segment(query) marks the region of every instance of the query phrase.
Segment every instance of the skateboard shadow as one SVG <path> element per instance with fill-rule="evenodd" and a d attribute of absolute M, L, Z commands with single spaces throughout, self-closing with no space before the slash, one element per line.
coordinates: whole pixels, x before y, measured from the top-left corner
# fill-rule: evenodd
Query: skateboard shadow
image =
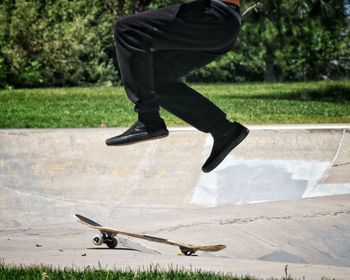
<path fill-rule="evenodd" d="M 141 251 L 136 249 L 130 248 L 116 248 L 100 247 L 101 248 L 97 247 L 89 247 L 91 248 L 87 248 L 87 250 L 114 250 L 129 251 L 134 251 L 141 252 Z"/>

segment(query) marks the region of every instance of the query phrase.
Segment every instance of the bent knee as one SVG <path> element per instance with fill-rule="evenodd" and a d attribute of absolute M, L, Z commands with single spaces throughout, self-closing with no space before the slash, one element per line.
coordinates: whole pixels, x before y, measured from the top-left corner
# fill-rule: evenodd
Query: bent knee
<path fill-rule="evenodd" d="M 125 24 L 123 19 L 120 19 L 116 21 L 114 25 L 114 32 L 115 38 L 120 37 L 125 29 Z"/>

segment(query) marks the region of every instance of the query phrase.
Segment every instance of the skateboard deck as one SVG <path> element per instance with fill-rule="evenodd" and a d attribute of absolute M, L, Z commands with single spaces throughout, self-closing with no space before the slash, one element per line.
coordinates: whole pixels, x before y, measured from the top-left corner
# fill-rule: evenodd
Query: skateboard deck
<path fill-rule="evenodd" d="M 89 227 L 100 231 L 100 234 L 93 236 L 93 244 L 98 245 L 106 244 L 110 248 L 114 248 L 117 246 L 118 242 L 115 236 L 118 234 L 132 237 L 142 239 L 153 242 L 157 242 L 160 243 L 179 247 L 180 251 L 185 255 L 189 256 L 194 254 L 197 251 L 202 251 L 213 252 L 222 250 L 227 247 L 221 244 L 217 245 L 193 245 L 166 239 L 148 235 L 138 233 L 134 233 L 120 230 L 112 228 L 104 227 L 101 225 L 90 219 L 76 213 L 74 216 L 80 223 Z"/>

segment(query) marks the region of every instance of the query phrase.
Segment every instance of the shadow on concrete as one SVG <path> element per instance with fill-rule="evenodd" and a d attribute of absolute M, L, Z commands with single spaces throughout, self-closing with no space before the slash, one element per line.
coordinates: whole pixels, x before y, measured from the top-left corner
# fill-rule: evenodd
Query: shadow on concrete
<path fill-rule="evenodd" d="M 99 247 L 90 247 L 85 249 L 90 250 L 110 250 L 125 251 L 132 251 L 141 252 L 143 251 L 132 248 L 115 248 Z"/>
<path fill-rule="evenodd" d="M 339 103 L 344 102 L 350 102 L 350 86 L 332 85 L 328 85 L 323 87 L 315 89 L 299 89 L 294 91 L 286 92 L 279 92 L 259 94 L 250 95 L 226 95 L 221 98 L 228 99 L 253 99 L 272 100 L 276 100 L 280 99 L 284 100 L 305 101 L 318 101 Z"/>

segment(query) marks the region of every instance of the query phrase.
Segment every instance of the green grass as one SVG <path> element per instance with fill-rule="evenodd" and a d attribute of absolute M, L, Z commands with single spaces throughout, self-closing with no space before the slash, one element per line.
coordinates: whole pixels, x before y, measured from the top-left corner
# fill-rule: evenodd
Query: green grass
<path fill-rule="evenodd" d="M 258 278 L 247 276 L 233 276 L 229 274 L 197 271 L 176 270 L 172 269 L 166 270 L 162 270 L 155 267 L 145 270 L 132 271 L 132 270 L 125 271 L 113 269 L 113 270 L 87 268 L 82 270 L 70 268 L 62 269 L 44 266 L 16 266 L 0 265 L 0 280 L 32 280 L 36 279 L 47 280 L 57 280 L 61 279 L 78 280 L 110 280 L 114 279 L 127 280 L 159 280 L 163 279 L 180 280 L 213 280 L 254 280 Z M 291 275 L 287 275 L 278 279 L 292 280 Z"/>
<path fill-rule="evenodd" d="M 198 279 L 203 280 L 209 279 L 226 280 L 252 280 L 256 278 L 247 276 L 245 277 L 236 277 L 229 275 L 208 272 L 176 270 L 162 271 L 157 269 L 153 269 L 146 271 L 127 271 L 115 270 L 93 269 L 78 270 L 70 269 L 60 269 L 48 267 L 16 267 L 0 266 L 0 279 L 12 280 L 30 280 L 34 279 L 53 280 L 59 279 L 96 280 L 114 279 L 129 280 L 127 279 L 134 280 L 162 279 L 187 280 L 185 279 L 194 280 Z"/>
<path fill-rule="evenodd" d="M 296 83 L 282 83 L 218 84 L 191 84 L 192 87 L 206 96 L 226 112 L 229 120 L 236 120 L 246 124 L 269 124 L 332 123 L 350 123 L 350 81 L 345 82 L 318 82 Z M 91 87 L 87 88 L 60 88 L 4 90 L 0 91 L 0 128 L 59 128 L 98 127 L 102 126 L 113 127 L 127 127 L 135 121 L 136 115 L 133 110 L 133 104 L 128 100 L 122 87 Z M 162 111 L 163 116 L 169 126 L 184 125 L 182 121 L 167 112 Z"/>

